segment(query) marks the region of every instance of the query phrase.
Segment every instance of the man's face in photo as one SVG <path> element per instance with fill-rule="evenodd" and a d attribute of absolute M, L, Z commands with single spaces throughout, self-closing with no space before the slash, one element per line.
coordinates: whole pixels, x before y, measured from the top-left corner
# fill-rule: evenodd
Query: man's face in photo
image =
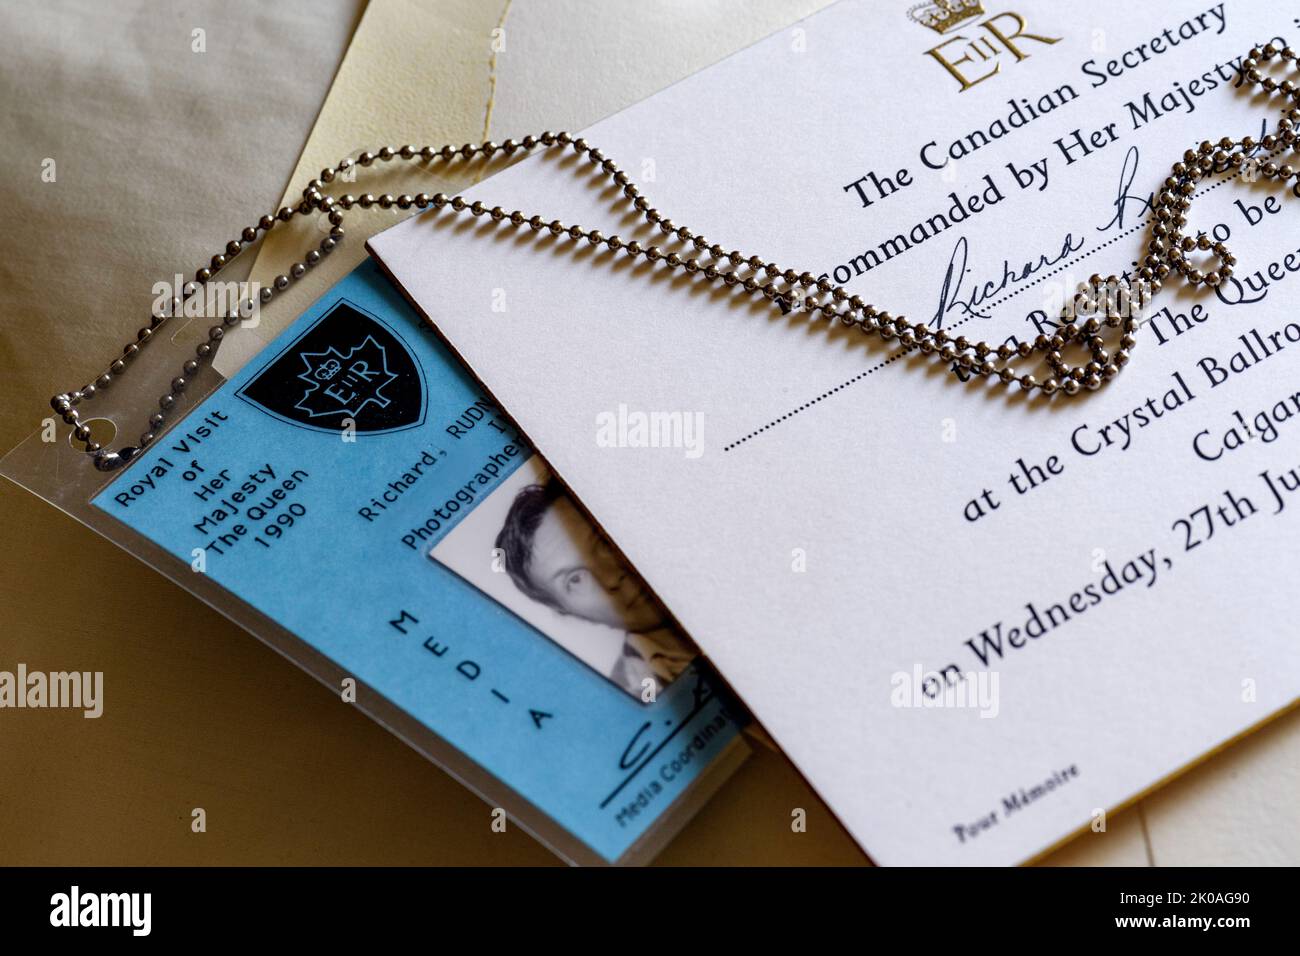
<path fill-rule="evenodd" d="M 666 622 L 658 606 L 641 584 L 637 575 L 620 560 L 604 538 L 565 496 L 560 496 L 547 507 L 534 533 L 526 573 L 533 586 L 551 595 L 556 606 L 565 613 L 635 633 L 647 632 L 662 627 Z"/>

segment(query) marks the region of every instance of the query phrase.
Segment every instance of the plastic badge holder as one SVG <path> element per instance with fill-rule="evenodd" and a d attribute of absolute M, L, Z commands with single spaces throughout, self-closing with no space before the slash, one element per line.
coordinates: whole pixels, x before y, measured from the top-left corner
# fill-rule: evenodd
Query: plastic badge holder
<path fill-rule="evenodd" d="M 78 442 L 74 448 L 69 428 L 48 407 L 38 429 L 0 460 L 0 473 L 130 553 L 283 655 L 338 695 L 342 679 L 354 676 L 304 640 L 159 545 L 94 506 L 91 500 L 133 466 L 111 472 L 97 470 Z M 736 733 L 676 799 L 616 858 L 605 857 L 508 784 L 374 688 L 357 680 L 356 706 L 495 807 L 503 808 L 511 819 L 568 862 L 583 865 L 647 863 L 703 805 L 748 755 L 748 748 Z M 212 320 L 201 318 L 178 322 L 168 335 L 155 335 L 130 364 L 128 373 L 78 408 L 95 438 L 108 449 L 134 444 L 180 366 L 193 354 Z M 204 362 L 172 408 L 154 446 L 185 432 L 187 416 L 228 380 Z M 354 273 L 325 295 L 304 315 L 320 308 Z M 369 261 L 358 269 L 379 273 Z M 243 364 L 264 361 L 261 352 Z M 278 337 L 265 351 L 280 347 Z"/>

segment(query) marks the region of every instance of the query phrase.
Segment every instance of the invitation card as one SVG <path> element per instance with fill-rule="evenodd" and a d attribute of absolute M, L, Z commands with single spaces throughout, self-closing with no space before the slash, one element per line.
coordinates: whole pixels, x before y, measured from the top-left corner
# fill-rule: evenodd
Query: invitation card
<path fill-rule="evenodd" d="M 380 695 L 469 761 L 451 770 L 516 819 L 535 810 L 586 849 L 580 852 L 551 832 L 538 833 L 568 859 L 620 862 L 648 841 L 660 844 L 748 753 L 715 675 L 658 610 L 624 616 L 627 607 L 569 600 L 562 620 L 592 617 L 582 653 L 530 625 L 528 619 L 427 555 L 497 498 L 495 494 L 543 471 L 529 446 L 369 261 L 352 273 L 284 331 L 263 353 L 156 441 L 92 501 L 97 508 L 142 533 L 341 667 L 340 695 Z M 491 538 L 461 544 L 461 565 L 501 579 L 538 572 L 563 554 L 571 594 L 616 575 L 626 593 L 647 593 L 630 571 L 603 558 L 609 549 L 564 494 L 553 491 L 535 517 L 528 560 L 501 559 Z M 631 629 L 656 613 L 672 656 L 670 670 L 647 657 L 614 670 L 613 662 L 628 652 Z M 610 663 L 599 672 L 584 656 Z"/>
<path fill-rule="evenodd" d="M 567 238 L 432 211 L 374 238 L 371 251 L 529 437 L 870 855 L 881 864 L 1024 862 L 1076 833 L 1104 833 L 1107 815 L 1296 702 L 1300 687 L 1293 581 L 1300 572 L 1300 359 L 1295 198 L 1255 166 L 1202 180 L 1187 230 L 1230 245 L 1237 272 L 1213 290 L 1169 280 L 1144 320 L 1130 365 L 1097 393 L 1050 400 L 960 380 L 959 372 L 851 330 Z M 662 214 L 721 245 L 838 283 L 880 308 L 952 332 L 1011 346 L 1053 331 L 1062 304 L 1089 274 L 1132 275 L 1150 237 L 1152 197 L 1184 151 L 1202 142 L 1275 133 L 1283 102 L 1238 88 L 1242 60 L 1252 46 L 1300 37 L 1295 10 L 1242 0 L 1215 3 L 853 2 L 846 0 L 578 134 L 621 166 Z M 571 155 L 528 159 L 473 188 L 468 198 L 630 238 L 636 224 L 614 190 L 589 188 Z"/>

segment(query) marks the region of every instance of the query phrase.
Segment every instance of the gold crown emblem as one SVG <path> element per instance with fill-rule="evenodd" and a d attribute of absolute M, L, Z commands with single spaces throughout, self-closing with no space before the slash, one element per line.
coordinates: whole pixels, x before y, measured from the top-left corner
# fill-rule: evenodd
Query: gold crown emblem
<path fill-rule="evenodd" d="M 960 23 L 985 13 L 981 0 L 929 0 L 929 2 L 920 3 L 910 8 L 906 13 L 912 20 L 941 34 L 945 33 Z"/>

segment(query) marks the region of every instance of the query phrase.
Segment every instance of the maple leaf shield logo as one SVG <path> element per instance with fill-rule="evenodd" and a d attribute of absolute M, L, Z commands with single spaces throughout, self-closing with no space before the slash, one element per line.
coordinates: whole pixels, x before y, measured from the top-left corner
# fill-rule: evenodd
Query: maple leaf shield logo
<path fill-rule="evenodd" d="M 368 334 L 364 340 L 344 354 L 333 346 L 320 353 L 300 352 L 299 356 L 307 367 L 298 377 L 308 388 L 294 407 L 312 418 L 342 414 L 355 419 L 370 403 L 386 409 L 392 401 L 383 394 L 384 387 L 393 383 L 399 376 L 386 366 L 387 352 Z"/>
<path fill-rule="evenodd" d="M 236 394 L 283 421 L 319 431 L 339 432 L 350 426 L 358 433 L 384 433 L 420 425 L 425 418 L 425 393 L 423 371 L 403 340 L 382 321 L 342 301 L 282 351 Z"/>

